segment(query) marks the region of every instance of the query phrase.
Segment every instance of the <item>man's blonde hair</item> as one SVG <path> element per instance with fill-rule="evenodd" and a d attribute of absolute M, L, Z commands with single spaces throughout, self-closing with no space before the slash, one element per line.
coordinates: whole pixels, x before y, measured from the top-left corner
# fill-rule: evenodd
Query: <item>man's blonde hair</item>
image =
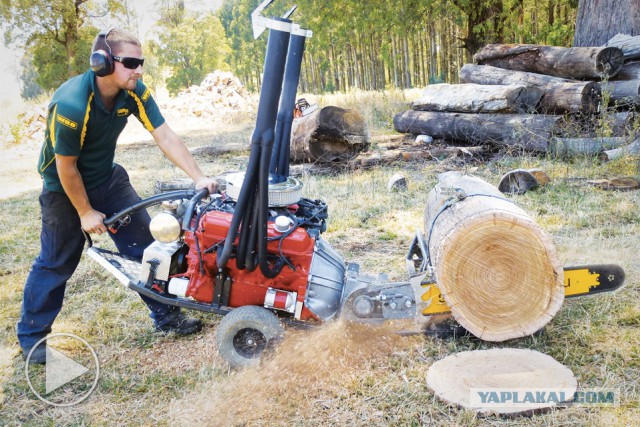
<path fill-rule="evenodd" d="M 100 38 L 95 45 L 93 51 L 102 49 L 114 55 L 118 55 L 122 50 L 123 44 L 129 44 L 141 47 L 141 44 L 138 38 L 132 33 L 121 28 L 111 28 L 105 38 Z"/>

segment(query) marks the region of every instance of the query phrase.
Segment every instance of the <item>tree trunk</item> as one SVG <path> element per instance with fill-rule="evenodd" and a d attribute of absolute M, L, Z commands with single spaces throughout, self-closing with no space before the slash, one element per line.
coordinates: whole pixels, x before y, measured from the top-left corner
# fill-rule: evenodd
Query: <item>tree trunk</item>
<path fill-rule="evenodd" d="M 292 160 L 296 162 L 323 162 L 348 161 L 369 148 L 369 130 L 365 118 L 355 110 L 346 109 L 330 106 L 315 111 L 306 116 L 294 119 L 292 125 L 290 151 Z"/>
<path fill-rule="evenodd" d="M 554 133 L 556 125 L 563 116 L 531 115 L 505 114 L 470 114 L 438 112 L 408 111 L 396 114 L 393 119 L 395 130 L 402 133 L 423 134 L 448 140 L 474 144 L 492 144 L 505 147 L 511 147 L 540 152 L 547 152 L 547 143 Z"/>
<path fill-rule="evenodd" d="M 627 34 L 634 36 L 640 35 L 640 2 L 637 0 L 579 0 L 574 37 L 574 46 L 603 46 L 607 41 L 618 33 Z"/>
<path fill-rule="evenodd" d="M 613 47 L 586 47 L 570 48 L 536 45 L 494 44 L 486 46 L 474 56 L 474 61 L 480 64 L 492 65 L 500 68 L 544 74 L 563 78 L 586 79 L 610 78 L 616 75 L 624 63 L 624 55 L 620 49 Z"/>
<path fill-rule="evenodd" d="M 503 85 L 453 84 L 444 84 L 429 85 L 425 87 L 421 98 L 413 102 L 411 107 L 415 110 L 428 111 L 442 111 L 476 113 L 530 113 L 536 110 L 544 91 L 534 87 L 529 87 L 521 84 Z"/>
<path fill-rule="evenodd" d="M 544 113 L 551 113 L 560 114 L 570 112 L 591 112 L 596 110 L 600 97 L 600 90 L 598 85 L 592 81 L 582 82 L 540 74 L 517 71 L 513 71 L 487 65 L 465 64 L 460 71 L 460 79 L 462 83 L 474 83 L 484 85 L 500 85 L 521 84 L 534 85 L 545 92 L 540 102 L 540 111 Z"/>
<path fill-rule="evenodd" d="M 489 341 L 502 341 L 533 334 L 550 321 L 562 305 L 564 297 L 563 269 L 551 240 L 529 216 L 490 184 L 478 178 L 462 175 L 456 171 L 440 174 L 438 183 L 428 195 L 424 219 L 424 227 L 430 260 L 434 270 L 436 281 L 456 320 L 478 338 Z"/>

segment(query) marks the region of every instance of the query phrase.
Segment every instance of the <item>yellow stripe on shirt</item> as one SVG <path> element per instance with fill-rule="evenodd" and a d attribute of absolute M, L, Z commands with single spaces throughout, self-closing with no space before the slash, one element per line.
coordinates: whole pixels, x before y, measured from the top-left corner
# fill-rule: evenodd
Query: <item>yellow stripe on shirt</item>
<path fill-rule="evenodd" d="M 128 91 L 129 95 L 133 97 L 138 107 L 139 113 L 139 117 L 143 125 L 148 132 L 153 132 L 155 129 L 151 123 L 147 115 L 143 104 L 140 98 L 136 94 L 136 93 L 132 91 Z"/>
<path fill-rule="evenodd" d="M 91 103 L 95 93 L 91 93 L 88 100 L 86 109 L 85 118 L 84 118 L 82 130 L 80 140 L 80 148 L 82 149 L 86 135 L 87 127 L 87 125 L 91 108 Z"/>

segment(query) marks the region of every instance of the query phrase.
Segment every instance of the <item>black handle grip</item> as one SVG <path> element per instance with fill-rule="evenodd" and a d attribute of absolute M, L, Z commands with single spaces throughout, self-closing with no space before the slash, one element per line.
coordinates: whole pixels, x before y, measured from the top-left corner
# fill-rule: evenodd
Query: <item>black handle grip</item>
<path fill-rule="evenodd" d="M 116 221 L 140 209 L 160 203 L 164 201 L 185 198 L 191 198 L 198 195 L 195 190 L 180 190 L 159 194 L 142 200 L 131 206 L 120 211 L 108 218 L 104 220 L 104 225 L 108 227 L 112 226 Z"/>
<path fill-rule="evenodd" d="M 193 231 L 190 227 L 191 220 L 197 204 L 201 199 L 209 194 L 208 188 L 203 188 L 196 193 L 189 201 L 183 218 L 182 229 L 187 230 Z"/>

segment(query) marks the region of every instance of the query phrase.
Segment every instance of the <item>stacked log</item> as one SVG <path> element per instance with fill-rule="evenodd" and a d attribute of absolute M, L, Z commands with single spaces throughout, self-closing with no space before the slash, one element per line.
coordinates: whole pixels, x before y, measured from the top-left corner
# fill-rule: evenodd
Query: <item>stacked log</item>
<path fill-rule="evenodd" d="M 541 89 L 514 82 L 509 84 L 489 86 L 474 84 L 461 85 L 441 84 L 430 86 L 431 90 L 425 91 L 422 98 L 412 103 L 413 110 L 434 111 L 444 111 L 470 113 L 525 113 L 534 112 L 544 93 Z"/>
<path fill-rule="evenodd" d="M 475 64 L 465 64 L 460 71 L 460 84 L 429 85 L 425 88 L 421 98 L 413 102 L 411 110 L 399 113 L 394 118 L 394 127 L 398 132 L 429 135 L 456 143 L 481 144 L 489 143 L 499 147 L 517 147 L 535 152 L 546 153 L 552 148 L 557 152 L 557 138 L 595 138 L 599 131 L 589 123 L 603 123 L 607 117 L 601 116 L 603 99 L 617 110 L 634 110 L 640 103 L 640 61 L 632 61 L 640 56 L 640 37 L 617 37 L 618 41 L 612 40 L 610 46 L 569 48 L 535 45 L 487 45 L 474 56 Z M 582 141 L 568 150 L 564 149 L 562 156 L 579 153 L 592 155 L 615 147 L 600 138 L 592 143 Z M 629 134 L 629 126 L 611 126 L 613 137 L 622 137 L 626 141 L 633 141 L 636 135 Z M 617 120 L 621 113 L 612 114 L 609 109 L 606 116 Z M 624 121 L 628 122 L 634 116 L 626 111 Z M 579 147 L 586 147 L 586 151 L 580 151 Z"/>
<path fill-rule="evenodd" d="M 507 147 L 523 148 L 527 150 L 542 152 L 547 151 L 547 144 L 553 133 L 554 129 L 563 116 L 551 116 L 532 114 L 472 114 L 408 110 L 394 116 L 394 127 L 398 132 L 417 134 L 425 134 L 450 141 L 477 144 L 490 144 Z"/>
<path fill-rule="evenodd" d="M 578 112 L 588 113 L 596 110 L 601 94 L 600 88 L 594 81 L 578 81 L 529 72 L 513 71 L 488 65 L 465 64 L 460 71 L 460 82 L 465 83 L 474 83 L 480 85 L 499 85 L 522 84 L 532 85 L 542 91 L 543 95 L 538 106 L 541 112 L 555 114 Z"/>
<path fill-rule="evenodd" d="M 563 78 L 580 79 L 592 79 L 611 78 L 618 73 L 624 62 L 624 53 L 616 47 L 580 47 L 568 48 L 549 46 L 535 45 L 491 44 L 486 46 L 474 55 L 474 61 L 479 64 L 485 64 L 517 71 L 525 71 L 549 75 Z"/>

